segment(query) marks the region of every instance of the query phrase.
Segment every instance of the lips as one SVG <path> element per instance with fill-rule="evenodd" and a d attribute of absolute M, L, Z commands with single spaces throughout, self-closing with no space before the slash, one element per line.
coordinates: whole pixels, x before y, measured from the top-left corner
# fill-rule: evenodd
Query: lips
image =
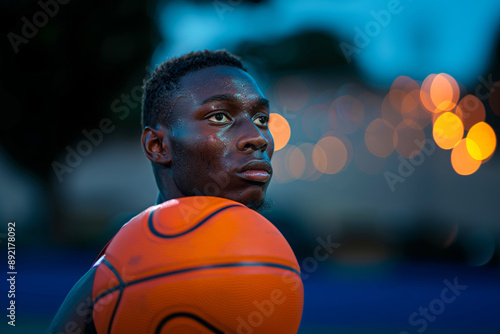
<path fill-rule="evenodd" d="M 270 178 L 272 174 L 272 168 L 268 161 L 262 160 L 253 160 L 244 165 L 237 173 L 238 176 L 246 180 L 260 182 L 267 182 Z"/>

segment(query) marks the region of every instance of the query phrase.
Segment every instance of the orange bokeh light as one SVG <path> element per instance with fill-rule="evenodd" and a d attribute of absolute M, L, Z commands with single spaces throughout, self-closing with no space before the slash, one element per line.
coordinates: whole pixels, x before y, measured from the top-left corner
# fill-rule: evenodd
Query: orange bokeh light
<path fill-rule="evenodd" d="M 463 137 L 464 131 L 464 127 L 459 117 L 451 112 L 445 112 L 437 118 L 434 124 L 433 131 L 433 138 L 437 145 L 443 149 L 452 149 Z"/>
<path fill-rule="evenodd" d="M 335 174 L 339 172 L 343 168 L 347 161 L 348 153 L 347 155 L 347 150 L 343 142 L 339 138 L 331 136 L 326 136 L 319 140 L 315 146 L 313 150 L 313 163 L 317 170 L 323 173 L 328 174 Z"/>
<path fill-rule="evenodd" d="M 413 112 L 420 106 L 419 93 L 419 89 L 410 92 L 406 92 L 401 102 L 401 112 L 403 115 L 407 115 L 412 113 Z"/>
<path fill-rule="evenodd" d="M 456 173 L 463 175 L 468 175 L 472 174 L 478 170 L 481 164 L 479 160 L 472 158 L 467 149 L 469 139 L 464 138 L 454 147 L 451 153 L 451 162 L 452 166 Z"/>
<path fill-rule="evenodd" d="M 440 73 L 433 79 L 430 88 L 430 96 L 431 100 L 434 105 L 438 110 L 447 111 L 452 110 L 457 104 L 460 94 L 460 90 L 458 85 L 454 78 L 449 75 L 445 73 Z"/>
<path fill-rule="evenodd" d="M 491 126 L 484 122 L 480 122 L 472 126 L 467 135 L 467 149 L 472 158 L 480 161 L 486 159 L 492 155 L 496 147 L 496 136 L 494 131 Z"/>
<path fill-rule="evenodd" d="M 365 132 L 365 142 L 366 146 L 370 152 L 374 155 L 379 157 L 384 158 L 388 156 L 394 151 L 396 139 L 397 133 L 394 126 L 387 121 L 381 118 L 377 118 L 370 123 L 367 128 Z"/>
<path fill-rule="evenodd" d="M 421 86 L 420 92 L 420 96 L 421 104 L 429 111 L 434 113 L 435 112 L 439 112 L 440 110 L 436 108 L 431 98 L 431 86 L 434 79 L 437 75 L 438 74 L 430 74 L 430 75 L 426 77 Z"/>
<path fill-rule="evenodd" d="M 274 141 L 274 150 L 277 151 L 285 147 L 289 140 L 291 135 L 291 130 L 289 124 L 285 118 L 279 114 L 275 113 L 271 113 L 269 120 L 269 129 L 273 137 Z"/>
<path fill-rule="evenodd" d="M 427 126 L 431 123 L 433 114 L 423 107 L 420 102 L 420 89 L 416 89 L 408 93 L 404 98 L 402 102 L 402 106 L 403 118 L 406 120 L 411 120 L 418 124 L 421 128 L 425 128 Z"/>
<path fill-rule="evenodd" d="M 403 102 L 406 97 L 408 93 L 405 91 L 398 89 L 391 89 L 387 95 L 389 99 L 389 101 L 392 107 L 398 114 L 402 114 L 406 112 L 407 112 L 407 110 L 403 110 Z"/>
<path fill-rule="evenodd" d="M 434 124 L 441 115 L 445 113 L 445 111 L 439 111 L 441 112 L 433 113 L 432 114 L 432 123 Z"/>
<path fill-rule="evenodd" d="M 349 166 L 352 161 L 354 153 L 353 151 L 353 147 L 350 140 L 346 136 L 338 132 L 336 133 L 332 131 L 326 133 L 325 136 L 330 136 L 338 138 L 344 145 L 346 149 L 347 153 L 347 158 L 342 169 L 340 171 L 344 170 Z"/>
<path fill-rule="evenodd" d="M 398 76 L 393 82 L 391 86 L 391 90 L 397 89 L 402 90 L 406 92 L 410 92 L 417 89 L 421 89 L 419 85 L 416 81 L 411 78 L 407 76 Z"/>
<path fill-rule="evenodd" d="M 285 161 L 287 170 L 291 176 L 297 179 L 301 178 L 304 173 L 306 165 L 306 160 L 304 155 L 300 148 L 293 146 L 287 152 L 285 157 Z"/>
<path fill-rule="evenodd" d="M 465 129 L 468 130 L 475 124 L 479 122 L 484 122 L 486 115 L 485 108 L 483 104 L 476 96 L 470 94 L 463 97 L 458 104 L 455 114 L 462 120 Z"/>
<path fill-rule="evenodd" d="M 303 154 L 305 158 L 305 169 L 302 178 L 303 179 L 311 181 L 317 180 L 322 174 L 315 167 L 313 163 L 312 154 L 313 154 L 314 146 L 312 143 L 303 143 L 298 146 L 298 147 L 301 151 Z"/>

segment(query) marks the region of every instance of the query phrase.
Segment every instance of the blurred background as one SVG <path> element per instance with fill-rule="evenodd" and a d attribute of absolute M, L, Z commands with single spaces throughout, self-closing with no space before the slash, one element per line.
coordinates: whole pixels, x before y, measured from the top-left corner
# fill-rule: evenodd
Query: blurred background
<path fill-rule="evenodd" d="M 1 1 L 2 38 L 0 96 L 2 103 L 0 129 L 0 243 L 7 254 L 7 223 L 16 221 L 16 328 L 7 327 L 5 316 L 0 327 L 18 333 L 44 333 L 71 286 L 89 269 L 100 250 L 127 220 L 155 203 L 157 192 L 151 168 L 140 147 L 140 106 L 142 80 L 163 60 L 194 50 L 225 49 L 239 56 L 271 103 L 271 128 L 278 149 L 273 158 L 274 175 L 268 194 L 274 206 L 264 214 L 277 226 L 290 243 L 302 268 L 306 303 L 299 333 L 498 333 L 500 329 L 500 160 L 495 152 L 500 120 L 500 2 L 492 0 L 475 1 L 387 0 L 322 1 L 270 0 L 109 1 L 97 4 L 81 1 Z M 337 245 L 327 259 L 315 257 L 315 248 L 331 241 Z M 442 289 L 459 286 L 452 303 L 443 299 Z M 2 307 L 8 306 L 6 279 L 2 279 Z M 3 275 L 7 272 L 7 255 L 2 259 Z"/>

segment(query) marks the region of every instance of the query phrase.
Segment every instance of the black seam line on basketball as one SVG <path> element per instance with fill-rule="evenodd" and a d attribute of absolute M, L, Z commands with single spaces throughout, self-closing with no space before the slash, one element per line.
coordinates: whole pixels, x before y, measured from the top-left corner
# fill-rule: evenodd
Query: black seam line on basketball
<path fill-rule="evenodd" d="M 204 319 L 194 314 L 186 312 L 180 312 L 178 313 L 174 313 L 165 317 L 165 318 L 161 321 L 156 329 L 155 334 L 159 334 L 163 326 L 169 321 L 177 317 L 185 317 L 190 318 L 196 321 L 210 330 L 214 333 L 219 334 L 224 334 L 224 332 L 214 326 Z"/>
<path fill-rule="evenodd" d="M 120 283 L 120 285 L 124 285 L 125 283 L 121 278 L 121 277 L 118 272 L 110 262 L 104 258 L 102 261 L 109 269 L 113 272 Z"/>
<path fill-rule="evenodd" d="M 237 263 L 228 263 L 224 264 L 208 265 L 196 267 L 182 269 L 169 272 L 163 273 L 129 282 L 125 283 L 125 287 L 131 285 L 137 284 L 146 281 L 166 276 L 174 275 L 192 271 L 200 270 L 217 268 L 234 267 L 273 267 L 287 270 L 292 272 L 300 276 L 299 272 L 293 268 L 288 266 L 273 263 L 263 262 L 239 262 Z"/>
<path fill-rule="evenodd" d="M 94 304 L 96 304 L 98 300 L 113 292 L 118 290 L 121 291 L 128 286 L 140 283 L 162 277 L 172 275 L 193 271 L 200 270 L 217 268 L 245 266 L 250 267 L 250 266 L 257 267 L 273 267 L 287 270 L 292 272 L 296 274 L 300 277 L 300 273 L 292 267 L 287 266 L 273 263 L 261 262 L 239 262 L 237 263 L 230 263 L 226 264 L 210 265 L 188 268 L 177 270 L 170 272 L 163 273 L 137 280 L 126 283 L 121 284 L 110 289 L 102 293 L 95 299 Z"/>
<path fill-rule="evenodd" d="M 153 210 L 149 216 L 148 221 L 148 225 L 152 233 L 157 236 L 163 238 L 172 238 L 181 236 L 190 232 L 194 230 L 199 227 L 215 215 L 221 212 L 222 211 L 232 207 L 243 207 L 242 205 L 232 204 L 234 205 L 229 205 L 218 210 L 212 213 L 199 222 L 199 223 L 188 230 L 177 234 L 171 235 L 169 235 L 163 234 L 156 230 L 153 223 L 153 216 L 156 210 L 157 209 Z"/>
<path fill-rule="evenodd" d="M 116 302 L 116 304 L 109 322 L 108 333 L 108 334 L 112 332 L 111 331 L 115 315 L 119 306 L 120 302 L 123 292 L 123 290 L 120 290 L 120 292 Z"/>
<path fill-rule="evenodd" d="M 108 333 L 108 334 L 111 333 L 112 325 L 113 325 L 113 321 L 123 293 L 123 289 L 125 285 L 125 283 L 121 278 L 118 272 L 110 262 L 104 258 L 102 261 L 113 273 L 115 275 L 119 282 L 119 284 L 116 288 L 120 290 L 114 309 L 109 322 Z M 96 300 L 97 302 L 97 297 Z"/>
<path fill-rule="evenodd" d="M 126 286 L 119 285 L 103 292 L 99 295 L 96 298 L 94 302 L 95 305 L 99 300 L 107 295 L 112 293 L 116 291 L 122 291 L 122 289 Z"/>
<path fill-rule="evenodd" d="M 105 259 L 103 259 L 102 263 L 103 263 L 114 273 L 117 278 L 120 284 L 116 286 L 105 291 L 98 295 L 94 301 L 94 304 L 98 302 L 98 300 L 111 293 L 118 290 L 122 291 L 126 284 L 121 278 L 118 272 L 117 271 L 110 262 Z"/>

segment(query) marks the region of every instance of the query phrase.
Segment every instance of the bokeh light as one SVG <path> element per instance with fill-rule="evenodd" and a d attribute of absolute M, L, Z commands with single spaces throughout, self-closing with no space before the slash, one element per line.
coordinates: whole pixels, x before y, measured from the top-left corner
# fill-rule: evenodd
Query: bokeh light
<path fill-rule="evenodd" d="M 426 77 L 421 86 L 420 93 L 421 104 L 429 111 L 434 113 L 435 112 L 439 112 L 440 110 L 436 107 L 431 98 L 431 86 L 434 79 L 437 75 L 435 74 L 430 74 L 430 75 Z"/>
<path fill-rule="evenodd" d="M 397 126 L 402 120 L 411 120 L 416 123 L 422 128 L 424 128 L 430 124 L 432 115 L 429 111 L 422 107 L 420 99 L 420 89 L 417 83 L 417 88 L 413 90 L 407 91 L 394 88 L 388 93 L 382 107 L 382 117 L 395 126 Z M 407 84 L 411 87 L 415 86 Z"/>
<path fill-rule="evenodd" d="M 388 94 L 389 101 L 391 105 L 396 112 L 400 114 L 404 114 L 403 107 L 403 101 L 405 98 L 407 94 L 407 92 L 399 89 L 391 89 Z"/>
<path fill-rule="evenodd" d="M 353 147 L 351 141 L 348 139 L 349 138 L 341 133 L 331 131 L 326 133 L 325 132 L 325 137 L 330 136 L 338 138 L 344 145 L 346 149 L 347 153 L 347 158 L 342 169 L 340 171 L 344 170 L 349 166 L 352 161 L 353 157 Z"/>
<path fill-rule="evenodd" d="M 343 142 L 339 138 L 331 136 L 326 136 L 319 140 L 315 146 L 313 150 L 313 163 L 317 170 L 325 174 L 335 174 L 339 172 L 343 168 L 347 161 L 348 153 L 347 155 L 347 150 Z"/>
<path fill-rule="evenodd" d="M 493 154 L 491 155 L 487 158 L 482 160 L 481 163 L 482 164 L 483 164 L 489 161 L 493 156 Z"/>
<path fill-rule="evenodd" d="M 391 86 L 391 90 L 396 89 L 398 89 L 406 92 L 410 92 L 414 90 L 419 90 L 420 88 L 419 84 L 414 80 L 411 78 L 407 76 L 398 76 L 393 82 Z"/>
<path fill-rule="evenodd" d="M 398 124 L 396 128 L 397 136 L 397 141 L 395 145 L 396 151 L 402 156 L 408 159 L 411 159 L 420 154 L 425 141 L 425 134 L 422 128 L 415 122 L 411 120 L 404 120 Z"/>
<path fill-rule="evenodd" d="M 368 150 L 374 155 L 379 157 L 384 158 L 388 156 L 394 151 L 397 140 L 397 133 L 394 126 L 387 121 L 381 118 L 377 118 L 370 123 L 367 128 L 365 132 L 365 143 Z"/>
<path fill-rule="evenodd" d="M 345 134 L 350 134 L 360 128 L 364 117 L 364 108 L 362 103 L 354 97 L 349 95 L 344 95 L 336 99 L 331 105 L 329 111 L 329 119 L 333 129 Z"/>
<path fill-rule="evenodd" d="M 409 92 L 405 92 L 402 96 L 401 105 L 401 112 L 403 116 L 408 115 L 415 111 L 420 105 L 419 94 L 420 91 L 421 90 L 417 89 Z"/>
<path fill-rule="evenodd" d="M 407 117 L 417 109 L 420 105 L 420 87 L 418 83 L 414 80 L 409 77 L 405 76 L 400 76 L 395 79 L 391 86 L 389 94 L 389 98 L 392 105 L 403 117 Z M 393 125 L 397 125 L 402 119 L 398 119 Z"/>
<path fill-rule="evenodd" d="M 469 130 L 473 125 L 479 122 L 484 122 L 486 115 L 485 108 L 483 104 L 476 96 L 470 94 L 463 97 L 458 104 L 455 112 L 457 116 L 461 119 L 465 130 Z"/>
<path fill-rule="evenodd" d="M 402 97 L 401 95 L 405 93 L 400 90 L 395 89 L 388 92 L 388 93 L 385 97 L 382 102 L 381 110 L 381 114 L 382 118 L 391 124 L 395 127 L 403 120 L 403 116 L 401 114 L 400 106 L 402 105 L 397 101 L 402 101 Z"/>
<path fill-rule="evenodd" d="M 491 126 L 484 122 L 480 122 L 472 126 L 467 135 L 467 149 L 471 157 L 477 160 L 482 160 L 486 159 L 492 155 L 496 147 L 496 136 L 494 131 Z"/>
<path fill-rule="evenodd" d="M 464 131 L 464 127 L 461 120 L 458 116 L 451 112 L 445 112 L 438 117 L 434 124 L 433 131 L 433 138 L 437 145 L 443 149 L 452 149 L 463 137 Z"/>
<path fill-rule="evenodd" d="M 422 107 L 420 99 L 420 89 L 416 89 L 406 94 L 402 102 L 402 115 L 404 119 L 411 120 L 417 123 L 423 129 L 431 123 L 433 114 L 426 109 Z"/>
<path fill-rule="evenodd" d="M 435 123 L 440 116 L 446 112 L 444 111 L 438 111 L 440 112 L 432 113 L 432 123 L 435 124 Z"/>
<path fill-rule="evenodd" d="M 451 153 L 451 160 L 452 166 L 456 173 L 463 175 L 470 175 L 477 171 L 481 165 L 480 161 L 473 158 L 469 153 L 467 149 L 467 142 L 471 140 L 464 138 L 454 147 Z"/>
<path fill-rule="evenodd" d="M 277 151 L 285 147 L 289 140 L 291 135 L 291 131 L 290 126 L 288 122 L 284 117 L 279 114 L 275 113 L 271 113 L 269 120 L 269 128 L 274 140 L 274 150 Z"/>
<path fill-rule="evenodd" d="M 303 174 L 302 179 L 310 181 L 314 181 L 318 179 L 322 174 L 322 173 L 318 171 L 315 167 L 313 163 L 312 154 L 313 156 L 314 145 L 311 143 L 301 143 L 298 147 L 301 151 L 303 154 L 305 158 L 305 169 Z"/>
<path fill-rule="evenodd" d="M 274 89 L 274 93 L 275 99 L 278 105 L 283 108 L 290 111 L 297 111 L 305 106 L 309 98 L 309 88 L 307 84 L 301 77 L 294 75 L 288 75 L 279 79 L 276 83 Z"/>
<path fill-rule="evenodd" d="M 434 77 L 430 86 L 430 97 L 432 102 L 437 109 L 444 111 L 448 111 L 454 109 L 457 104 L 460 94 L 460 90 L 458 85 L 454 78 L 449 75 L 445 73 L 441 73 Z"/>
<path fill-rule="evenodd" d="M 290 145 L 290 147 L 287 151 L 285 157 L 285 166 L 287 170 L 292 177 L 296 179 L 300 179 L 305 171 L 306 161 L 305 157 L 303 153 L 300 148 Z"/>
<path fill-rule="evenodd" d="M 429 112 L 427 109 L 422 107 L 420 99 L 420 89 L 417 83 L 414 85 L 409 82 L 406 87 L 412 88 L 416 87 L 418 88 L 408 91 L 402 90 L 398 88 L 392 88 L 385 97 L 382 103 L 381 112 L 382 118 L 389 122 L 395 127 L 404 120 L 410 120 L 418 124 L 420 128 L 424 128 L 431 123 L 433 113 Z"/>

